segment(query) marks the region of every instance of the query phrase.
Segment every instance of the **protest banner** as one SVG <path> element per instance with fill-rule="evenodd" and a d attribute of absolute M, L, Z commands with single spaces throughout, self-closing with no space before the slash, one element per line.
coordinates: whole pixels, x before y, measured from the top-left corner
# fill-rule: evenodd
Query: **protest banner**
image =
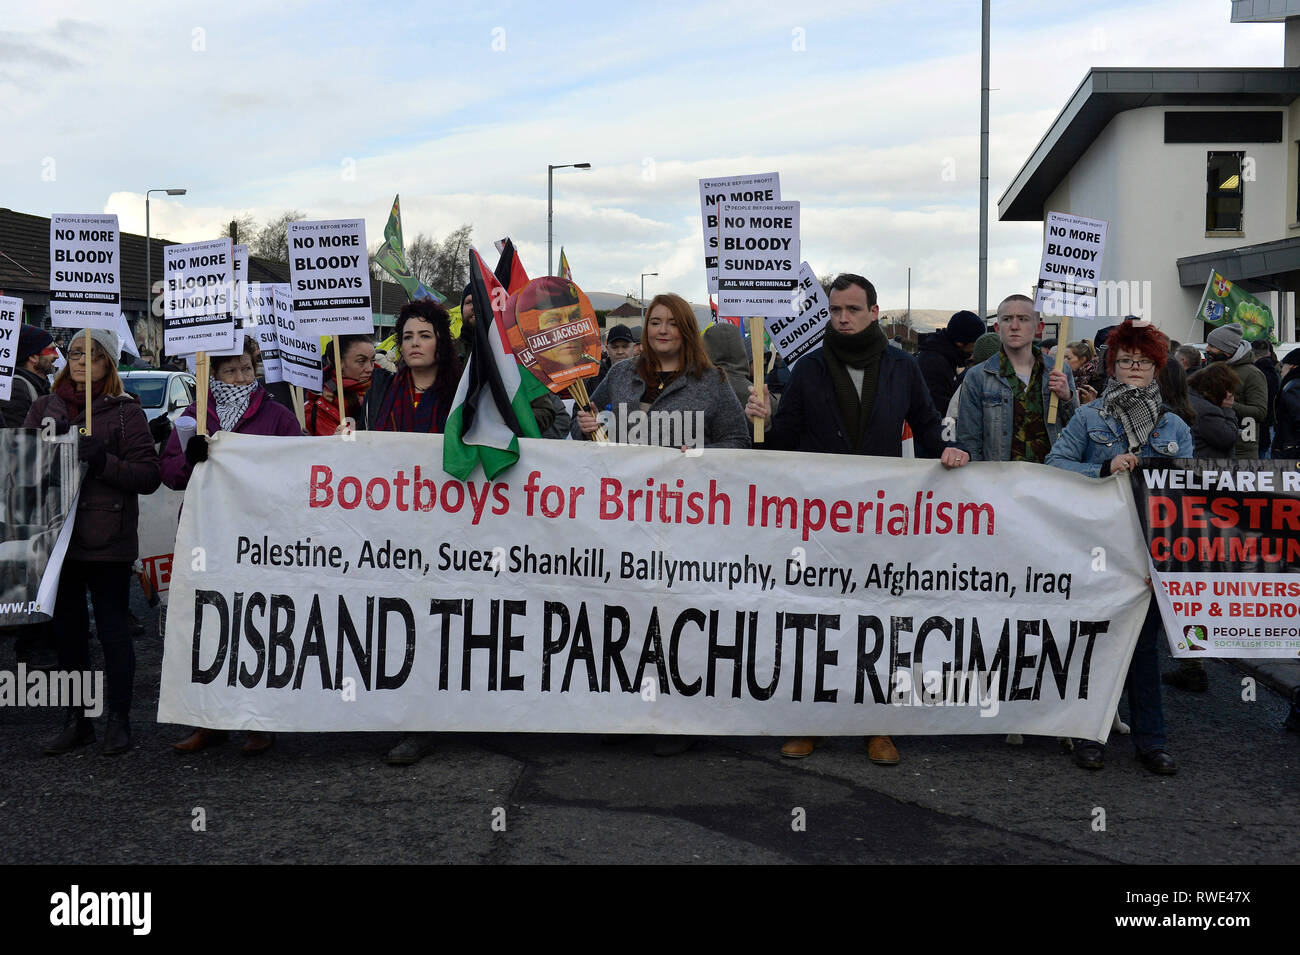
<path fill-rule="evenodd" d="M 22 322 L 22 300 L 18 298 L 0 296 L 0 400 L 6 400 L 10 398 L 13 377 L 17 360 L 18 341 Z"/>
<path fill-rule="evenodd" d="M 503 321 L 507 340 L 517 359 L 553 392 L 560 392 L 584 378 L 594 376 L 599 372 L 601 353 L 600 331 L 594 308 L 585 293 L 571 281 L 558 276 L 534 279 L 510 297 L 505 308 Z"/>
<path fill-rule="evenodd" d="M 374 329 L 364 219 L 342 219 L 292 222 L 288 224 L 290 280 L 294 317 L 300 332 L 314 335 L 373 334 Z"/>
<path fill-rule="evenodd" d="M 0 429 L 0 474 L 4 475 L 3 505 L 0 509 L 0 626 L 13 626 L 49 620 L 52 616 L 62 562 L 75 521 L 78 494 L 83 472 L 79 459 L 77 432 L 56 436 L 45 436 L 39 429 Z"/>
<path fill-rule="evenodd" d="M 1147 567 L 1130 487 L 1027 464 L 989 464 L 948 472 L 937 461 L 710 449 L 692 458 L 673 449 L 522 440 L 521 462 L 497 480 L 457 480 L 436 468 L 442 436 L 365 431 L 347 443 L 221 433 L 190 483 L 176 543 L 178 555 L 202 545 L 203 558 L 173 564 L 158 720 L 192 725 L 286 731 L 409 730 L 810 735 L 1013 732 L 1106 739 L 1149 598 Z M 1105 545 L 1107 559 L 1098 566 L 1092 549 Z"/>
<path fill-rule="evenodd" d="M 1197 310 L 1196 317 L 1207 324 L 1216 327 L 1235 322 L 1242 327 L 1244 340 L 1253 342 L 1257 340 L 1274 341 L 1274 323 L 1271 309 L 1261 301 L 1212 269 Z"/>
<path fill-rule="evenodd" d="M 273 308 L 279 348 L 281 380 L 295 386 L 318 392 L 322 389 L 323 372 L 319 342 L 315 335 L 302 332 L 298 327 L 289 285 L 275 283 L 272 287 Z"/>
<path fill-rule="evenodd" d="M 701 214 L 704 242 L 706 278 L 708 283 L 708 290 L 712 295 L 718 292 L 718 276 L 720 205 L 724 202 L 777 202 L 781 198 L 778 172 L 760 174 L 699 180 Z"/>
<path fill-rule="evenodd" d="M 163 485 L 152 494 L 139 496 L 138 542 L 140 563 L 152 589 L 164 604 L 168 600 L 174 548 L 179 517 L 185 492 L 173 490 Z"/>
<path fill-rule="evenodd" d="M 802 262 L 799 270 L 798 283 L 787 314 L 768 317 L 767 330 L 773 345 L 787 363 L 792 366 L 801 357 L 820 345 L 829 319 L 829 305 L 828 298 L 818 278 L 807 262 Z"/>
<path fill-rule="evenodd" d="M 164 292 L 164 349 L 168 355 L 182 355 L 210 351 L 227 351 L 234 346 L 235 324 L 233 313 L 233 256 L 231 239 L 226 238 L 164 246 L 165 275 Z"/>
<path fill-rule="evenodd" d="M 798 283 L 800 267 L 799 202 L 756 203 L 726 203 L 719 204 L 719 230 L 720 250 L 718 276 L 718 307 L 720 311 L 746 316 L 787 315 Z"/>
<path fill-rule="evenodd" d="M 248 317 L 247 281 L 249 256 L 247 245 L 232 245 L 232 280 L 230 305 L 234 323 L 234 334 L 232 347 L 224 349 L 207 349 L 210 357 L 242 355 L 244 349 L 245 329 Z"/>
<path fill-rule="evenodd" d="M 53 214 L 50 221 L 50 319 L 53 327 L 114 329 L 117 317 L 121 311 L 119 238 L 118 219 L 115 214 Z"/>
<path fill-rule="evenodd" d="M 283 381 L 278 333 L 274 307 L 274 285 L 269 283 L 250 283 L 248 287 L 248 298 L 249 318 L 245 332 L 254 336 L 258 342 L 265 383 L 271 383 Z"/>
<path fill-rule="evenodd" d="M 1044 245 L 1034 307 L 1044 315 L 1096 318 L 1097 291 L 1108 226 L 1107 221 L 1049 211 L 1046 223 Z"/>
<path fill-rule="evenodd" d="M 1151 575 L 1173 657 L 1300 657 L 1300 477 L 1296 461 L 1185 460 L 1155 461 L 1147 459 L 1131 478 L 1151 566 Z"/>

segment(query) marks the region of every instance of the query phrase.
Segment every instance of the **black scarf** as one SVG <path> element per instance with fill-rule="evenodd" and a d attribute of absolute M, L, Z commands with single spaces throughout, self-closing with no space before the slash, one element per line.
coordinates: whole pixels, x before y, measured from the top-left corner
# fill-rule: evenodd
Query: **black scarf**
<path fill-rule="evenodd" d="M 828 370 L 841 416 L 847 429 L 851 447 L 856 450 L 860 446 L 872 413 L 877 391 L 880 363 L 888 341 L 878 322 L 873 322 L 862 331 L 854 334 L 844 334 L 828 324 L 824 338 L 824 349 Z M 847 367 L 860 368 L 864 371 L 861 390 L 856 389 Z"/>
<path fill-rule="evenodd" d="M 1131 453 L 1139 455 L 1159 420 L 1162 398 L 1158 383 L 1154 381 L 1140 389 L 1112 379 L 1101 396 L 1101 412 L 1104 417 L 1113 417 L 1122 425 Z"/>

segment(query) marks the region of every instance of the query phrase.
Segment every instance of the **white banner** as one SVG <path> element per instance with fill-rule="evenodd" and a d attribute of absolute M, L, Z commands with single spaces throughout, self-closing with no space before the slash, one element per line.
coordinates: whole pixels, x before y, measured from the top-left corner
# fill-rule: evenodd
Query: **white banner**
<path fill-rule="evenodd" d="M 159 722 L 284 731 L 422 730 L 810 735 L 1016 733 L 1106 739 L 1149 597 L 1145 559 L 1128 481 L 1095 481 L 1035 464 L 980 464 L 948 473 L 935 461 L 710 449 L 693 458 L 669 449 L 521 440 L 522 458 L 506 480 L 460 482 L 441 471 L 442 437 L 361 431 L 352 442 L 220 433 L 189 485 L 176 546 L 162 680 Z"/>
<path fill-rule="evenodd" d="M 12 381 L 16 365 L 19 335 L 22 322 L 22 300 L 18 298 L 0 296 L 0 400 L 9 400 L 11 393 Z"/>
<path fill-rule="evenodd" d="M 800 266 L 799 202 L 783 202 L 774 203 L 720 204 L 720 249 L 718 283 L 718 314 L 748 316 L 787 316 L 798 282 Z"/>
<path fill-rule="evenodd" d="M 175 540 L 184 492 L 172 490 L 164 485 L 151 494 L 139 496 L 139 518 L 138 522 L 139 556 L 144 572 L 148 575 L 153 588 L 164 604 L 168 598 Z"/>
<path fill-rule="evenodd" d="M 232 244 L 229 238 L 165 246 L 164 351 L 170 355 L 191 355 L 201 351 L 228 352 L 234 345 L 233 289 L 234 273 Z"/>
<path fill-rule="evenodd" d="M 281 380 L 316 392 L 321 392 L 323 371 L 318 338 L 313 334 L 301 332 L 298 328 L 289 286 L 277 283 L 273 287 L 273 306 L 279 349 Z"/>
<path fill-rule="evenodd" d="M 53 214 L 50 221 L 50 316 L 53 327 L 114 329 L 121 309 L 118 217 L 114 214 Z"/>
<path fill-rule="evenodd" d="M 247 325 L 247 333 L 255 336 L 258 343 L 266 383 L 283 381 L 278 333 L 274 308 L 274 285 L 269 283 L 250 283 L 248 287 L 248 306 L 250 315 Z"/>
<path fill-rule="evenodd" d="M 720 205 L 724 202 L 767 202 L 780 201 L 779 173 L 772 173 L 699 180 L 701 214 L 704 243 L 706 276 L 710 293 L 716 294 L 718 290 L 718 276 Z"/>
<path fill-rule="evenodd" d="M 300 331 L 318 335 L 357 334 L 371 335 L 374 331 L 364 219 L 291 222 L 288 226 L 290 281 L 294 315 Z"/>
<path fill-rule="evenodd" d="M 1097 290 L 1108 225 L 1107 221 L 1049 211 L 1045 229 L 1044 247 L 1040 268 L 1040 277 L 1035 298 L 1035 309 L 1044 315 L 1095 318 Z"/>
<path fill-rule="evenodd" d="M 820 345 L 829 319 L 829 306 L 828 297 L 815 273 L 806 261 L 800 265 L 798 284 L 789 315 L 767 318 L 767 331 L 778 352 L 791 366 L 802 356 Z"/>

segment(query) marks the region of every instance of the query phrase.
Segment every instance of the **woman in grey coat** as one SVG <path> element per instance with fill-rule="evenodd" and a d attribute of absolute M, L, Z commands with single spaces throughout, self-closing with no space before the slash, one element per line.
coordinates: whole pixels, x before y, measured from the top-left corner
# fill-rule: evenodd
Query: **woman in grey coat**
<path fill-rule="evenodd" d="M 693 312 L 684 299 L 674 294 L 660 294 L 650 302 L 643 337 L 644 345 L 640 359 L 627 359 L 612 366 L 591 397 L 591 408 L 577 410 L 571 434 L 577 439 L 589 438 L 603 424 L 612 442 L 686 448 L 750 448 L 749 427 L 741 405 L 725 375 L 707 357 Z"/>

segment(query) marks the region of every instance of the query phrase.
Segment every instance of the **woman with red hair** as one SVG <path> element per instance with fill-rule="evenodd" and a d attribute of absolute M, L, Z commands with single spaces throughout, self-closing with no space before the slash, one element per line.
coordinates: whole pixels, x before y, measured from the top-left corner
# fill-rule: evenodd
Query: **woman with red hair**
<path fill-rule="evenodd" d="M 1163 404 L 1156 376 L 1168 359 L 1168 338 L 1148 323 L 1129 318 L 1111 332 L 1107 341 L 1107 368 L 1111 377 L 1101 397 L 1077 410 L 1047 457 L 1046 463 L 1097 478 L 1133 471 L 1141 458 L 1193 458 L 1194 442 L 1189 426 Z M 1156 643 L 1161 629 L 1158 607 L 1152 594 L 1126 680 L 1133 739 L 1140 762 L 1155 774 L 1170 775 L 1177 771 L 1175 759 L 1166 752 Z M 1088 769 L 1102 769 L 1105 748 L 1092 740 L 1074 740 L 1075 764 Z"/>

